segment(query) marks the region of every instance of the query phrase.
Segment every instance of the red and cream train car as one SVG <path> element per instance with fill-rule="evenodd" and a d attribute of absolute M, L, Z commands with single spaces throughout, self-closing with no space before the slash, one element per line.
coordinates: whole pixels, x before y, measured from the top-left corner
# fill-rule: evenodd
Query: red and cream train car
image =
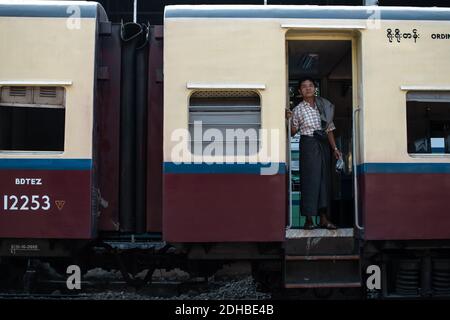
<path fill-rule="evenodd" d="M 102 8 L 93 2 L 73 5 L 54 3 L 33 4 L 2 2 L 0 6 L 0 30 L 2 41 L 0 84 L 1 93 L 0 112 L 1 131 L 0 136 L 0 168 L 2 201 L 0 219 L 0 238 L 61 239 L 93 239 L 96 235 L 96 191 L 95 176 L 97 156 L 96 149 L 95 121 L 96 75 L 98 45 L 97 38 L 99 21 L 107 18 Z"/>
<path fill-rule="evenodd" d="M 184 261 L 195 260 L 196 271 L 209 273 L 223 261 L 251 260 L 257 279 L 281 281 L 285 288 L 364 288 L 369 265 L 381 267 L 381 290 L 370 291 L 375 296 L 437 296 L 450 294 L 450 211 L 446 198 L 450 185 L 450 91 L 448 54 L 450 37 L 446 32 L 450 18 L 450 9 L 432 8 L 293 6 L 167 6 L 164 15 L 164 26 L 110 23 L 100 5 L 92 2 L 24 2 L 20 4 L 2 1 L 0 5 L 0 33 L 7 50 L 0 51 L 0 178 L 0 252 L 3 259 L 94 254 L 99 246 L 116 254 L 130 248 L 148 256 L 147 268 L 169 251 Z M 333 193 L 329 214 L 340 227 L 337 231 L 294 229 L 292 175 L 299 163 L 292 156 L 284 110 L 297 104 L 297 81 L 307 75 L 317 80 L 319 94 L 335 103 L 336 140 L 347 164 L 343 172 L 332 174 Z M 132 261 L 126 253 L 123 257 L 126 266 Z"/>

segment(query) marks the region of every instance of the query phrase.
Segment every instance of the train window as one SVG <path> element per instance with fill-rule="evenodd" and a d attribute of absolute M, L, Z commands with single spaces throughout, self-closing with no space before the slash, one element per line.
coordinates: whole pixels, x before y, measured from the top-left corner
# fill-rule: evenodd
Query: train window
<path fill-rule="evenodd" d="M 408 148 L 408 153 L 417 154 L 437 154 L 450 153 L 450 92 L 409 92 L 407 95 L 407 126 Z"/>
<path fill-rule="evenodd" d="M 259 95 L 253 91 L 200 91 L 192 94 L 189 105 L 189 112 L 190 152 L 196 155 L 212 155 L 216 156 L 227 155 L 249 155 L 256 154 L 260 148 L 259 138 L 261 126 L 261 111 Z"/>
<path fill-rule="evenodd" d="M 64 99 L 64 88 L 58 87 L 8 87 L 6 86 L 1 88 L 0 109 L 0 151 L 41 151 L 45 152 L 64 151 L 65 112 Z"/>

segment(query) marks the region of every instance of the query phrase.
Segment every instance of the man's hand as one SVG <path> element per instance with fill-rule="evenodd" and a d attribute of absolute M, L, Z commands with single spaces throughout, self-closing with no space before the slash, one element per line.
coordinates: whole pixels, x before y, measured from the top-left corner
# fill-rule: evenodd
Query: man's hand
<path fill-rule="evenodd" d="M 342 153 L 337 149 L 335 150 L 334 151 L 334 155 L 336 159 L 342 158 Z"/>
<path fill-rule="evenodd" d="M 287 120 L 292 117 L 292 113 L 293 115 L 292 111 L 286 108 L 285 110 L 285 114 L 286 120 Z"/>

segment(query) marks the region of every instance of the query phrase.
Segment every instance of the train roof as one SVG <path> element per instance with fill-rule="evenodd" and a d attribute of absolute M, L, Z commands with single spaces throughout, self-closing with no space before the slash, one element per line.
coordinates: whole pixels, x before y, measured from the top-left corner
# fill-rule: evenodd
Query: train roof
<path fill-rule="evenodd" d="M 101 21 L 108 21 L 107 15 L 103 7 L 98 2 L 78 1 L 32 1 L 28 0 L 22 1 L 10 1 L 0 0 L 0 17 L 37 17 L 60 18 L 68 18 L 79 13 L 80 18 L 97 18 Z"/>
<path fill-rule="evenodd" d="M 175 5 L 165 7 L 164 19 L 183 18 L 243 18 L 247 19 L 251 18 L 296 19 L 367 19 L 372 18 L 375 10 L 379 10 L 381 20 L 417 20 L 450 21 L 450 8 L 445 8 L 433 7 L 429 8 L 417 7 L 393 7 L 371 6 L 330 6 L 308 5 Z"/>

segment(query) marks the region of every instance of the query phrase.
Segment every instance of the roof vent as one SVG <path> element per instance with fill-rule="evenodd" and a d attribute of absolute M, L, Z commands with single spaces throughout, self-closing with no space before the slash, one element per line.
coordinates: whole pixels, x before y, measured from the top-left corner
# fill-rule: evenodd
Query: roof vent
<path fill-rule="evenodd" d="M 56 91 L 56 87 L 40 87 L 39 90 L 39 97 L 46 98 L 56 98 L 57 94 Z"/>
<path fill-rule="evenodd" d="M 9 96 L 14 97 L 25 97 L 27 93 L 27 88 L 25 87 L 10 87 L 9 94 Z"/>

